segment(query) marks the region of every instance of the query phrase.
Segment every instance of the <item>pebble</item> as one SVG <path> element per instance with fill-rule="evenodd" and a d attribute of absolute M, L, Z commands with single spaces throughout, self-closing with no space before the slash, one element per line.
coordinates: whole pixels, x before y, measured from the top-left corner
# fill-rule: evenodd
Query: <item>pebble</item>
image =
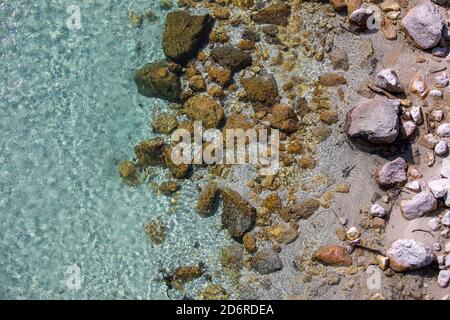
<path fill-rule="evenodd" d="M 435 147 L 434 150 L 437 155 L 441 156 L 445 155 L 448 151 L 448 147 L 447 143 L 443 140 L 442 140 L 438 142 Z"/>
<path fill-rule="evenodd" d="M 421 124 L 423 120 L 421 110 L 421 108 L 417 106 L 415 106 L 411 108 L 410 113 L 413 120 L 417 125 L 419 125 Z"/>
<path fill-rule="evenodd" d="M 435 231 L 439 230 L 440 226 L 440 219 L 438 218 L 433 218 L 429 220 L 428 221 L 428 226 L 432 229 L 430 230 Z"/>
<path fill-rule="evenodd" d="M 448 211 L 444 214 L 444 218 L 443 216 L 441 223 L 445 226 L 450 226 L 450 211 Z"/>
<path fill-rule="evenodd" d="M 448 86 L 449 84 L 449 78 L 447 73 L 445 72 L 443 72 L 443 73 L 435 78 L 436 84 L 438 87 L 443 88 Z"/>
<path fill-rule="evenodd" d="M 421 189 L 420 184 L 417 180 L 413 180 L 415 181 L 411 181 L 406 184 L 405 187 L 410 190 L 416 192 L 420 192 Z"/>
<path fill-rule="evenodd" d="M 438 122 L 442 121 L 443 117 L 443 111 L 441 110 L 433 110 L 431 113 L 432 116 L 434 120 Z"/>
<path fill-rule="evenodd" d="M 439 136 L 443 138 L 446 137 L 450 137 L 450 123 L 444 123 L 440 125 L 439 125 L 436 131 Z"/>
<path fill-rule="evenodd" d="M 355 227 L 351 227 L 346 231 L 346 235 L 347 239 L 351 240 L 351 241 L 355 240 L 359 238 L 361 234 L 359 230 Z"/>
<path fill-rule="evenodd" d="M 443 96 L 443 94 L 441 90 L 434 89 L 430 91 L 429 95 L 436 98 L 439 98 Z"/>
<path fill-rule="evenodd" d="M 378 204 L 373 204 L 370 209 L 370 214 L 375 217 L 381 217 L 381 218 L 385 216 L 387 212 L 385 211 L 387 210 Z"/>

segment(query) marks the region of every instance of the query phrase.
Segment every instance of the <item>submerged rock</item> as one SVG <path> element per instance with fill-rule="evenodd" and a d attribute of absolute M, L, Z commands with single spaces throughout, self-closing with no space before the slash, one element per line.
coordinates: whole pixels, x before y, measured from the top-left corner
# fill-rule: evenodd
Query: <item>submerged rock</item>
<path fill-rule="evenodd" d="M 289 4 L 282 2 L 277 2 L 270 5 L 257 12 L 253 17 L 253 19 L 256 23 L 263 24 L 269 24 L 278 25 L 286 27 L 291 13 L 291 8 Z"/>
<path fill-rule="evenodd" d="M 318 261 L 326 265 L 335 266 L 343 266 L 347 267 L 351 266 L 353 262 L 351 257 L 348 251 L 345 247 L 338 245 L 328 245 L 321 248 L 313 254 L 313 259 Z"/>
<path fill-rule="evenodd" d="M 200 216 L 204 217 L 209 216 L 212 212 L 213 211 L 216 200 L 219 190 L 218 185 L 214 182 L 209 182 L 203 190 L 200 195 L 197 201 L 197 212 Z"/>
<path fill-rule="evenodd" d="M 254 225 L 256 216 L 256 212 L 254 208 L 243 198 L 236 192 L 230 189 L 226 188 L 221 190 L 221 194 L 223 202 L 222 224 L 226 227 L 228 231 L 231 236 L 236 238 L 240 238 Z"/>
<path fill-rule="evenodd" d="M 396 111 L 391 102 L 386 99 L 381 99 L 377 99 L 361 102 L 347 114 L 346 123 L 346 133 L 351 138 L 362 138 L 371 143 L 380 144 L 385 144 L 394 142 L 399 133 L 399 119 Z"/>
<path fill-rule="evenodd" d="M 409 270 L 413 270 L 425 267 L 431 264 L 435 259 L 431 249 L 428 248 L 422 243 L 412 239 L 400 239 L 395 241 L 387 251 L 387 255 L 390 259 L 390 266 L 394 271 L 399 272 Z"/>
<path fill-rule="evenodd" d="M 166 113 L 162 113 L 154 115 L 152 123 L 152 126 L 155 132 L 164 134 L 168 135 L 172 133 L 177 127 L 178 126 L 178 122 L 177 118 L 174 114 Z"/>
<path fill-rule="evenodd" d="M 252 267 L 259 273 L 264 275 L 275 272 L 282 269 L 283 265 L 277 253 L 271 249 L 267 248 L 262 248 L 255 254 L 251 261 Z"/>
<path fill-rule="evenodd" d="M 195 56 L 200 48 L 207 40 L 213 25 L 214 20 L 209 14 L 201 15 L 191 15 L 185 11 L 175 11 L 167 14 L 164 33 L 163 36 L 163 47 L 166 57 L 178 63 L 183 63 Z"/>
<path fill-rule="evenodd" d="M 267 78 L 261 77 L 255 77 L 243 79 L 241 81 L 243 85 L 248 98 L 251 102 L 260 103 L 271 105 L 279 101 L 278 91 L 276 82 L 273 76 Z"/>
<path fill-rule="evenodd" d="M 149 237 L 153 244 L 160 244 L 164 242 L 166 238 L 166 228 L 162 223 L 160 220 L 156 219 L 151 221 L 144 227 L 146 233 Z"/>
<path fill-rule="evenodd" d="M 191 120 L 196 121 L 201 121 L 203 126 L 205 129 L 218 128 L 221 122 L 224 117 L 224 113 L 223 109 L 219 103 L 212 99 L 207 96 L 199 95 L 190 98 L 184 103 L 183 109 L 186 114 Z"/>
<path fill-rule="evenodd" d="M 177 268 L 176 268 L 173 276 L 174 280 L 174 281 L 178 281 L 182 283 L 188 282 L 193 280 L 202 276 L 203 272 L 202 268 L 199 266 L 182 266 Z"/>
<path fill-rule="evenodd" d="M 147 64 L 137 71 L 134 78 L 139 94 L 148 97 L 154 97 L 159 98 L 173 102 L 177 102 L 180 100 L 181 86 L 180 80 L 178 75 L 181 69 L 178 65 L 164 60 L 158 62 Z"/>
<path fill-rule="evenodd" d="M 229 297 L 228 294 L 224 288 L 217 284 L 211 284 L 208 284 L 206 288 L 199 294 L 199 298 L 203 300 L 228 300 Z"/>
<path fill-rule="evenodd" d="M 234 73 L 239 71 L 252 64 L 252 58 L 249 52 L 243 51 L 235 48 L 230 45 L 223 45 L 225 46 L 216 47 L 211 50 L 211 55 L 210 55 L 214 62 L 223 67 L 229 70 Z"/>
<path fill-rule="evenodd" d="M 403 28 L 406 32 L 414 41 L 417 46 L 421 49 L 426 50 L 434 47 L 438 44 L 442 37 L 442 33 L 444 25 L 444 20 L 439 12 L 438 8 L 428 0 L 426 2 L 411 9 L 401 22 Z"/>
<path fill-rule="evenodd" d="M 170 171 L 173 177 L 179 179 L 183 179 L 187 177 L 189 173 L 190 168 L 189 164 L 182 163 L 178 164 L 174 162 L 173 156 L 172 147 L 168 147 L 164 149 L 164 160 L 165 164 Z"/>
<path fill-rule="evenodd" d="M 141 181 L 140 180 L 140 176 L 135 164 L 132 161 L 126 160 L 120 162 L 119 167 L 119 172 L 120 176 L 128 185 L 135 186 L 139 185 Z"/>
<path fill-rule="evenodd" d="M 408 200 L 402 200 L 400 203 L 401 212 L 406 219 L 410 220 L 421 217 L 431 212 L 437 208 L 437 201 L 431 191 L 425 190 L 415 195 L 412 199 Z"/>
<path fill-rule="evenodd" d="M 407 179 L 407 169 L 408 165 L 403 158 L 399 157 L 394 160 L 386 163 L 382 166 L 378 167 L 375 173 L 375 178 L 378 185 L 383 188 L 390 188 L 401 185 L 405 183 Z"/>
<path fill-rule="evenodd" d="M 159 185 L 159 190 L 165 195 L 169 195 L 176 192 L 180 189 L 180 187 L 176 181 L 165 181 Z"/>
<path fill-rule="evenodd" d="M 141 142 L 135 146 L 134 150 L 136 155 L 138 159 L 139 165 L 143 166 L 143 167 L 155 165 L 160 165 L 164 163 L 164 150 L 167 146 L 164 141 L 160 138 L 154 138 L 149 140 Z"/>

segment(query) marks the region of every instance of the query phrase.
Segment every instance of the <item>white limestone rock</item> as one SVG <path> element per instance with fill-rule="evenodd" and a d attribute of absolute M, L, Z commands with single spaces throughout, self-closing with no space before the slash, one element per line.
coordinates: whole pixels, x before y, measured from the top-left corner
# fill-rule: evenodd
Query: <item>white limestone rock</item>
<path fill-rule="evenodd" d="M 427 248 L 424 244 L 418 241 L 411 239 L 397 239 L 391 246 L 387 251 L 387 255 L 390 259 L 390 264 L 391 268 L 395 271 L 400 272 L 408 270 L 413 270 L 428 266 L 433 262 L 435 258 L 433 253 L 431 249 Z"/>

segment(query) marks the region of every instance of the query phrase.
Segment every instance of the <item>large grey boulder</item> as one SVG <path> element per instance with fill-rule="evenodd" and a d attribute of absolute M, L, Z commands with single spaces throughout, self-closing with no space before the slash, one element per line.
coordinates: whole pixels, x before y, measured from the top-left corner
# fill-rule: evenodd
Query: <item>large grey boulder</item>
<path fill-rule="evenodd" d="M 393 143 L 399 134 L 399 118 L 392 102 L 386 99 L 378 98 L 372 100 L 361 102 L 347 114 L 345 127 L 347 135 L 351 138 L 362 138 L 371 143 L 380 144 Z"/>
<path fill-rule="evenodd" d="M 413 270 L 425 267 L 431 264 L 435 259 L 431 249 L 428 248 L 422 243 L 412 239 L 400 239 L 395 241 L 387 251 L 387 255 L 390 259 L 390 267 L 395 271 L 400 272 L 408 270 Z"/>
<path fill-rule="evenodd" d="M 414 41 L 419 48 L 425 50 L 433 48 L 437 45 L 442 37 L 442 33 L 444 25 L 444 20 L 439 12 L 438 7 L 429 1 L 428 1 L 411 9 L 401 22 L 403 28 L 406 32 Z"/>

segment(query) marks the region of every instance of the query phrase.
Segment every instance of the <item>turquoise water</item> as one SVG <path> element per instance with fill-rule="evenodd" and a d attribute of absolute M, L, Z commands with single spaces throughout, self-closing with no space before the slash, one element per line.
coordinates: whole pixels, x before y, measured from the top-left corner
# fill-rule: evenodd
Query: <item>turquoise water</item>
<path fill-rule="evenodd" d="M 156 299 L 179 298 L 180 294 L 167 291 L 158 270 L 204 262 L 216 283 L 221 281 L 217 258 L 219 248 L 226 242 L 224 232 L 219 230 L 218 214 L 208 219 L 199 218 L 193 210 L 193 201 L 198 195 L 198 181 L 184 182 L 177 206 L 172 205 L 171 198 L 160 195 L 147 184 L 137 188 L 125 187 L 118 175 L 117 167 L 120 160 L 132 158 L 134 144 L 152 136 L 150 124 L 152 111 L 168 107 L 164 101 L 138 96 L 132 79 L 134 70 L 145 63 L 162 58 L 161 36 L 164 17 L 158 1 L 111 1 L 89 0 L 81 1 L 9 0 L 0 2 L 0 125 L 2 134 L 0 143 L 0 298 L 9 299 L 31 298 L 36 299 Z M 153 248 L 144 231 L 143 226 L 153 217 L 161 217 L 168 229 L 167 241 Z M 161 17 L 154 24 L 144 20 L 142 28 L 131 28 L 127 14 L 130 9 L 139 12 L 152 10 Z M 81 30 L 71 30 L 66 27 L 67 7 L 73 4 L 80 6 Z M 205 279 L 200 279 L 187 286 L 189 295 L 195 295 L 205 284 Z M 80 272 L 80 287 L 67 285 L 68 280 L 78 267 Z M 169 174 L 162 170 L 156 173 L 155 182 L 163 181 Z"/>

